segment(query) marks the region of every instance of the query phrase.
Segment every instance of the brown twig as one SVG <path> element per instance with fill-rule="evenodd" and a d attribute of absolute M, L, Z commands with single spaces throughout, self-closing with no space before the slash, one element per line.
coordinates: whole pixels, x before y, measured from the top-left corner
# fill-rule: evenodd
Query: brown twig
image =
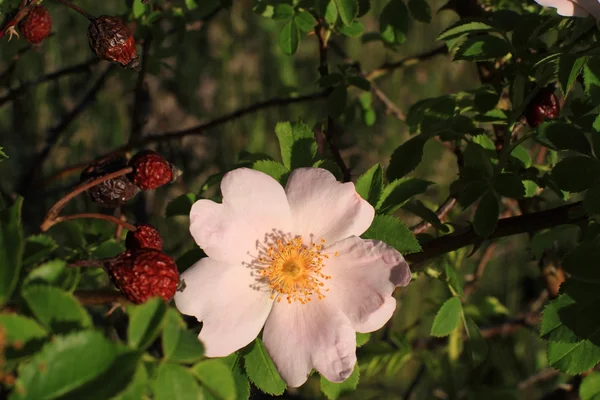
<path fill-rule="evenodd" d="M 97 18 L 93 16 L 80 7 L 66 0 L 55 0 L 67 7 L 72 9 L 80 14 L 89 20 L 92 21 L 96 19 Z"/>
<path fill-rule="evenodd" d="M 61 69 L 28 82 L 23 83 L 18 87 L 9 91 L 9 93 L 2 97 L 0 97 L 0 105 L 2 105 L 13 100 L 27 90 L 39 84 L 55 80 L 69 74 L 84 72 L 90 72 L 91 67 L 101 61 L 96 57 L 85 62 Z"/>
<path fill-rule="evenodd" d="M 70 220 L 81 219 L 98 219 L 108 221 L 113 223 L 120 227 L 124 228 L 130 231 L 135 231 L 136 227 L 118 218 L 108 215 L 93 213 L 81 213 L 77 214 L 65 216 L 61 216 L 54 218 L 53 222 L 49 227 L 62 222 Z"/>
<path fill-rule="evenodd" d="M 103 86 L 107 78 L 115 65 L 111 65 L 105 70 L 79 103 L 67 114 L 61 120 L 57 125 L 49 129 L 46 135 L 47 139 L 44 147 L 34 158 L 32 165 L 22 179 L 18 191 L 22 194 L 26 194 L 31 184 L 34 180 L 51 151 L 54 146 L 58 141 L 62 134 L 67 128 L 95 99 L 97 94 Z"/>
<path fill-rule="evenodd" d="M 145 113 L 146 104 L 149 100 L 148 90 L 145 85 L 145 78 L 147 71 L 148 60 L 150 47 L 153 40 L 152 35 L 148 35 L 144 41 L 142 49 L 142 53 L 140 70 L 138 74 L 135 91 L 131 130 L 129 142 L 135 142 L 139 141 L 145 121 Z"/>
<path fill-rule="evenodd" d="M 533 232 L 564 224 L 575 223 L 587 218 L 583 206 L 582 201 L 570 204 L 548 210 L 512 217 L 500 219 L 494 232 L 487 240 L 491 240 L 503 237 L 524 233 Z M 405 257 L 408 262 L 412 264 L 412 268 L 417 268 L 422 264 L 429 260 L 477 242 L 481 240 L 477 235 L 472 227 L 463 230 L 437 238 L 423 244 L 421 252 L 410 254 Z"/>
<path fill-rule="evenodd" d="M 437 217 L 443 222 L 446 218 L 449 213 L 453 208 L 456 204 L 457 200 L 453 197 L 449 197 L 441 204 L 436 212 Z M 423 221 L 410 228 L 415 235 L 420 234 L 426 231 L 433 226 L 429 221 Z"/>
<path fill-rule="evenodd" d="M 19 24 L 19 22 L 29 14 L 29 12 L 41 2 L 41 0 L 34 0 L 28 5 L 23 7 L 24 3 L 22 1 L 19 7 L 19 11 L 17 13 L 7 24 L 3 26 L 0 32 L 0 39 L 9 31 L 11 36 L 15 33 L 14 27 Z"/>
<path fill-rule="evenodd" d="M 82 183 L 75 187 L 72 191 L 55 203 L 48 212 L 40 227 L 43 232 L 49 229 L 53 225 L 60 212 L 69 201 L 81 193 L 92 187 L 109 180 L 115 178 L 131 173 L 133 169 L 131 167 L 127 167 L 120 170 L 110 173 L 87 182 Z"/>
<path fill-rule="evenodd" d="M 124 296 L 119 292 L 115 291 L 99 290 L 97 291 L 75 291 L 74 295 L 82 305 L 98 305 L 114 303 L 127 304 L 128 302 Z"/>
<path fill-rule="evenodd" d="M 396 62 L 388 63 L 387 62 L 383 64 L 379 67 L 374 69 L 367 73 L 365 77 L 369 80 L 373 80 L 392 71 L 400 68 L 404 68 L 418 63 L 438 55 L 444 55 L 448 53 L 447 45 L 446 47 L 445 45 L 417 55 L 404 58 Z"/>
<path fill-rule="evenodd" d="M 475 288 L 481 277 L 482 277 L 486 267 L 493 255 L 496 248 L 496 243 L 491 243 L 486 249 L 483 254 L 477 266 L 475 271 L 468 281 L 464 284 L 464 295 L 469 296 Z"/>

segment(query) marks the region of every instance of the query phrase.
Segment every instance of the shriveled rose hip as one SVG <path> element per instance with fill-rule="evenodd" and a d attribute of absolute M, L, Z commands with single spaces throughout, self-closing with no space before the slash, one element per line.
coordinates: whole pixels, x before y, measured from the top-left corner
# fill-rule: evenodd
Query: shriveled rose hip
<path fill-rule="evenodd" d="M 126 68 L 139 70 L 139 58 L 136 51 L 135 40 L 132 33 L 125 23 L 119 18 L 111 16 L 101 16 L 91 21 L 88 30 L 88 38 L 90 47 L 95 54 L 101 59 L 117 63 Z"/>

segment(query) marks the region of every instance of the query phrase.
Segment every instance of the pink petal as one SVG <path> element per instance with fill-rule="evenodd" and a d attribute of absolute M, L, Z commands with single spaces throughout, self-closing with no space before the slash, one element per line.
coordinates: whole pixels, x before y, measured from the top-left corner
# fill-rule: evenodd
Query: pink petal
<path fill-rule="evenodd" d="M 300 235 L 306 240 L 313 236 L 314 240 L 325 239 L 329 244 L 353 235 L 358 236 L 366 231 L 374 219 L 374 209 L 369 203 L 361 198 L 356 191 L 353 183 L 341 183 L 327 170 L 315 168 L 303 168 L 292 171 L 285 189 L 294 221 L 294 232 Z"/>
<path fill-rule="evenodd" d="M 255 339 L 263 326 L 272 307 L 273 302 L 270 298 L 270 292 L 256 289 L 256 278 L 252 276 L 250 270 L 244 270 L 244 267 L 222 263 L 209 258 L 204 258 L 182 273 L 181 278 L 185 283 L 185 287 L 182 292 L 177 292 L 175 296 L 176 307 L 184 314 L 195 316 L 203 325 L 199 338 L 205 346 L 205 352 L 208 357 L 219 357 L 226 356 L 245 346 Z"/>
<path fill-rule="evenodd" d="M 291 213 L 283 187 L 271 177 L 261 172 L 244 168 L 240 168 L 226 174 L 221 183 L 221 190 L 223 197 L 223 203 L 219 204 L 208 200 L 199 200 L 192 207 L 190 214 L 190 231 L 196 242 L 209 256 L 221 261 L 232 262 L 244 261 L 249 259 L 248 253 L 257 255 L 257 241 L 264 239 L 265 234 L 278 230 L 289 233 L 292 227 Z"/>
<path fill-rule="evenodd" d="M 575 4 L 578 3 L 568 0 L 534 0 L 539 4 L 546 7 L 551 7 L 557 9 L 557 13 L 560 15 L 565 16 L 586 17 L 589 14 L 586 6 Z M 580 3 L 584 3 L 581 0 Z M 593 4 L 591 8 L 593 9 Z M 590 0 L 595 1 L 597 0 Z"/>
<path fill-rule="evenodd" d="M 356 331 L 363 332 L 370 332 L 383 326 L 391 316 L 395 307 L 395 301 L 391 296 L 396 286 L 407 286 L 411 278 L 409 266 L 399 252 L 390 246 L 380 241 L 364 240 L 356 237 L 352 237 L 337 243 L 325 250 L 330 255 L 323 273 L 332 277 L 327 282 L 330 289 L 326 294 L 326 300 L 331 300 L 345 313 L 352 323 Z M 338 256 L 332 256 L 336 251 Z"/>
<path fill-rule="evenodd" d="M 333 382 L 341 382 L 350 376 L 353 371 L 356 360 L 356 339 L 355 332 L 348 318 L 328 300 L 314 300 L 306 304 L 296 302 L 289 304 L 284 300 L 275 303 L 265 325 L 263 333 L 263 339 L 266 349 L 273 360 L 283 380 L 291 387 L 298 387 L 306 381 L 312 368 L 316 369 L 327 379 Z"/>

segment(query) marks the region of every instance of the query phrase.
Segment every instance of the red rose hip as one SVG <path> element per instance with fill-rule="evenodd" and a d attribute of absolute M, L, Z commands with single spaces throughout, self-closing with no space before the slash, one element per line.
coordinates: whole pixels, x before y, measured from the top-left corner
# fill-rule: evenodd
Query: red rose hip
<path fill-rule="evenodd" d="M 19 30 L 25 39 L 32 44 L 39 44 L 50 35 L 52 26 L 52 19 L 50 14 L 45 7 L 38 5 L 31 9 L 25 18 L 18 24 Z"/>
<path fill-rule="evenodd" d="M 166 301 L 170 301 L 175 294 L 179 283 L 179 274 L 174 260 L 163 252 L 151 249 L 139 249 L 135 250 L 127 250 L 106 266 L 107 270 L 112 281 L 115 285 L 125 296 L 129 300 L 138 305 L 153 297 L 160 297 Z"/>
<path fill-rule="evenodd" d="M 95 54 L 101 59 L 117 63 L 126 68 L 138 70 L 140 68 L 139 63 L 139 58 L 136 51 L 135 40 L 132 33 L 125 23 L 120 18 L 109 16 L 101 16 L 92 20 L 88 28 L 88 38 L 90 47 Z"/>
<path fill-rule="evenodd" d="M 138 153 L 130 160 L 129 165 L 133 168 L 133 172 L 129 175 L 129 179 L 143 190 L 154 189 L 168 183 L 175 181 L 179 175 L 179 171 L 161 155 L 153 151 L 147 150 Z"/>
<path fill-rule="evenodd" d="M 554 92 L 554 87 L 546 87 L 539 92 L 529 104 L 526 111 L 526 119 L 528 124 L 533 128 L 534 128 L 541 124 L 545 119 L 552 120 L 558 118 L 560 114 L 560 106 L 557 98 Z"/>
<path fill-rule="evenodd" d="M 157 229 L 147 224 L 136 224 L 137 229 L 134 231 L 128 231 L 126 238 L 126 247 L 130 250 L 145 248 L 148 249 L 152 249 L 162 251 L 163 245 L 163 240 Z"/>

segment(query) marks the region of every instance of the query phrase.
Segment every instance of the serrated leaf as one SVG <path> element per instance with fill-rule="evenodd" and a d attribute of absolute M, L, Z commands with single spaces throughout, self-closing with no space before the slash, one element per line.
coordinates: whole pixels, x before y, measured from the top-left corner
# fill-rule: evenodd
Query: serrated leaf
<path fill-rule="evenodd" d="M 321 375 L 321 379 L 320 377 L 321 390 L 329 400 L 336 400 L 345 393 L 354 391 L 357 387 L 359 382 L 360 374 L 359 367 L 358 363 L 356 363 L 353 372 L 346 380 L 340 383 L 334 383 L 329 381 Z"/>
<path fill-rule="evenodd" d="M 24 288 L 21 294 L 34 316 L 45 326 L 55 332 L 63 332 L 92 326 L 92 322 L 90 317 L 86 311 L 79 303 L 72 294 L 55 287 L 38 285 L 31 285 Z"/>
<path fill-rule="evenodd" d="M 133 14 L 136 19 L 140 17 L 145 13 L 147 9 L 147 5 L 142 3 L 142 0 L 134 0 L 133 3 L 132 8 Z"/>
<path fill-rule="evenodd" d="M 273 362 L 267 352 L 261 339 L 257 338 L 251 345 L 248 352 L 244 356 L 246 374 L 250 380 L 254 383 L 257 388 L 268 394 L 277 395 L 281 395 L 284 391 L 286 387 L 285 383 L 281 378 Z"/>
<path fill-rule="evenodd" d="M 0 329 L 5 337 L 9 345 L 19 342 L 22 344 L 28 342 L 29 340 L 43 338 L 47 335 L 47 331 L 43 328 L 35 321 L 27 317 L 15 314 L 0 314 Z"/>
<path fill-rule="evenodd" d="M 283 3 L 281 4 L 276 4 L 274 7 L 273 14 L 272 18 L 276 20 L 287 20 L 293 18 L 295 14 L 295 10 L 292 6 L 288 4 Z"/>
<path fill-rule="evenodd" d="M 129 320 L 128 337 L 128 343 L 131 347 L 143 349 L 151 345 L 161 331 L 167 310 L 167 306 L 164 300 L 158 297 L 154 297 L 140 305 L 132 305 L 128 307 Z"/>
<path fill-rule="evenodd" d="M 526 148 L 522 145 L 518 145 L 511 151 L 510 156 L 515 159 L 519 161 L 525 168 L 529 168 L 532 164 L 532 160 L 530 155 Z"/>
<path fill-rule="evenodd" d="M 189 370 L 177 364 L 161 363 L 156 372 L 156 376 L 151 384 L 152 390 L 154 394 L 154 399 L 159 400 L 197 400 L 202 398 L 202 392 L 195 378 Z"/>
<path fill-rule="evenodd" d="M 364 25 L 358 21 L 353 21 L 350 25 L 344 26 L 346 25 L 339 27 L 339 32 L 346 36 L 351 37 L 359 37 L 363 34 L 364 30 Z"/>
<path fill-rule="evenodd" d="M 183 329 L 179 333 L 177 344 L 175 348 L 169 357 L 169 360 L 173 362 L 184 363 L 192 363 L 201 359 L 204 355 L 204 347 L 198 338 L 198 334 L 190 330 Z"/>
<path fill-rule="evenodd" d="M 424 193 L 432 183 L 421 179 L 413 178 L 402 178 L 392 182 L 385 187 L 376 206 L 377 211 L 382 214 L 391 214 L 404 205 L 414 196 Z"/>
<path fill-rule="evenodd" d="M 278 162 L 269 160 L 262 160 L 254 163 L 252 167 L 254 169 L 263 172 L 268 175 L 272 177 L 276 180 L 282 184 L 284 184 L 290 172 L 284 165 Z"/>
<path fill-rule="evenodd" d="M 46 262 L 40 265 L 31 271 L 26 277 L 23 282 L 23 285 L 40 284 L 47 284 L 59 287 L 67 291 L 71 291 L 77 284 L 79 280 L 79 273 L 81 272 L 74 268 L 67 268 L 66 261 L 57 259 Z"/>
<path fill-rule="evenodd" d="M 390 0 L 380 14 L 380 29 L 381 37 L 385 42 L 393 44 L 401 44 L 405 42 L 408 31 L 409 21 L 409 12 L 403 0 Z"/>
<path fill-rule="evenodd" d="M 10 297 L 16 285 L 22 266 L 22 262 L 24 246 L 23 235 L 21 221 L 21 209 L 23 200 L 20 196 L 12 206 L 6 209 L 0 210 L 0 305 L 4 304 Z"/>
<path fill-rule="evenodd" d="M 423 149 L 429 137 L 425 135 L 419 135 L 410 139 L 395 149 L 391 157 L 389 165 L 387 169 L 386 176 L 390 182 L 403 177 L 415 169 L 421 161 L 423 156 Z"/>
<path fill-rule="evenodd" d="M 495 194 L 492 190 L 489 190 L 481 199 L 478 205 L 473 221 L 474 229 L 478 236 L 485 238 L 489 237 L 494 231 L 498 222 L 499 212 L 499 205 L 498 200 Z"/>
<path fill-rule="evenodd" d="M 565 95 L 568 92 L 571 86 L 581 71 L 585 63 L 585 57 L 579 57 L 575 55 L 567 54 L 562 54 L 558 60 L 556 69 L 556 73 L 562 90 Z"/>
<path fill-rule="evenodd" d="M 283 53 L 287 55 L 292 55 L 296 53 L 299 44 L 300 38 L 299 30 L 295 21 L 296 20 L 291 20 L 284 25 L 280 33 L 279 38 L 279 45 Z"/>
<path fill-rule="evenodd" d="M 368 201 L 371 205 L 376 206 L 380 197 L 383 185 L 383 170 L 380 164 L 376 164 L 357 179 L 355 186 L 357 193 L 364 199 Z"/>
<path fill-rule="evenodd" d="M 430 23 L 432 16 L 431 9 L 427 1 L 428 0 L 408 0 L 408 7 L 413 18 L 418 21 L 426 23 Z"/>
<path fill-rule="evenodd" d="M 575 343 L 568 343 L 550 342 L 548 345 L 548 361 L 551 366 L 563 372 L 573 375 L 582 373 L 590 369 L 600 362 L 600 347 L 586 340 Z"/>
<path fill-rule="evenodd" d="M 582 131 L 573 125 L 562 122 L 547 122 L 538 126 L 535 138 L 537 140 L 546 146 L 555 150 L 572 150 L 587 155 L 591 155 L 591 147 L 589 142 Z"/>
<path fill-rule="evenodd" d="M 517 174 L 513 173 L 502 173 L 495 177 L 494 182 L 494 188 L 498 194 L 505 197 L 517 199 L 525 197 L 525 188 L 521 179 Z"/>
<path fill-rule="evenodd" d="M 591 57 L 587 57 L 586 62 L 583 69 L 583 74 L 585 91 L 591 98 L 594 103 L 598 103 L 600 100 L 600 57 L 596 56 Z"/>
<path fill-rule="evenodd" d="M 461 280 L 458 275 L 456 270 L 451 264 L 447 262 L 444 268 L 447 282 L 452 289 L 460 296 L 464 295 L 463 285 Z"/>
<path fill-rule="evenodd" d="M 35 355 L 29 363 L 24 364 L 16 384 L 16 389 L 13 393 L 13 399 L 53 399 L 66 395 L 100 375 L 111 366 L 116 357 L 115 346 L 98 332 L 90 331 L 84 331 L 65 336 L 55 336 L 53 340 L 44 346 L 41 352 Z"/>
<path fill-rule="evenodd" d="M 57 249 L 58 245 L 53 238 L 45 234 L 41 234 L 37 235 L 33 235 L 26 238 L 23 259 L 23 266 L 26 267 L 31 266 L 46 259 L 51 255 L 53 251 Z"/>
<path fill-rule="evenodd" d="M 451 332 L 455 330 L 459 324 L 462 312 L 462 304 L 459 297 L 452 297 L 443 304 L 436 315 L 431 330 L 431 335 L 438 337 L 448 336 Z"/>
<path fill-rule="evenodd" d="M 169 202 L 166 208 L 165 215 L 167 218 L 170 217 L 183 215 L 188 216 L 190 212 L 192 206 L 197 199 L 196 195 L 193 193 L 187 193 L 177 197 Z"/>
<path fill-rule="evenodd" d="M 358 13 L 358 0 L 334 0 L 340 17 L 344 25 L 350 25 L 356 17 Z"/>
<path fill-rule="evenodd" d="M 581 398 L 581 400 L 600 400 L 600 372 L 593 371 L 588 376 L 584 377 L 579 388 L 579 395 Z"/>
<path fill-rule="evenodd" d="M 303 32 L 307 33 L 312 31 L 316 25 L 316 21 L 314 17 L 308 12 L 303 10 L 297 13 L 294 18 L 297 25 L 299 29 Z"/>
<path fill-rule="evenodd" d="M 552 178 L 556 183 L 560 189 L 570 192 L 580 192 L 589 188 L 600 178 L 600 163 L 598 160 L 584 156 L 575 156 L 562 159 L 554 168 L 551 173 Z"/>
<path fill-rule="evenodd" d="M 380 240 L 393 247 L 401 253 L 404 254 L 408 254 L 421 251 L 421 247 L 414 235 L 400 220 L 392 216 L 386 215 L 376 215 L 371 225 L 367 231 L 361 236 L 366 239 L 371 239 Z"/>
<path fill-rule="evenodd" d="M 369 342 L 371 335 L 370 333 L 363 333 L 357 332 L 356 335 L 356 343 L 357 347 L 361 347 L 367 343 Z"/>
<path fill-rule="evenodd" d="M 486 61 L 503 57 L 511 51 L 509 44 L 504 39 L 490 35 L 485 35 L 483 36 L 475 36 L 468 39 L 458 47 L 454 56 L 454 60 Z"/>
<path fill-rule="evenodd" d="M 210 360 L 206 360 L 196 363 L 191 370 L 200 381 L 204 387 L 208 389 L 215 398 L 225 400 L 236 400 L 236 390 L 235 381 L 231 370 L 226 363 L 219 359 L 212 359 Z"/>
<path fill-rule="evenodd" d="M 477 171 L 483 177 L 491 177 L 493 174 L 493 166 L 488 155 L 483 147 L 475 143 L 469 143 L 465 149 L 463 153 L 464 159 L 464 163 L 465 167 L 472 168 L 473 171 Z"/>
<path fill-rule="evenodd" d="M 250 395 L 250 385 L 249 381 L 247 377 L 244 373 L 243 366 L 243 357 L 237 351 L 229 356 L 221 359 L 226 363 L 230 369 L 232 373 L 235 383 L 237 398 L 241 400 L 245 400 L 249 399 Z"/>
<path fill-rule="evenodd" d="M 450 27 L 440 34 L 437 38 L 437 40 L 445 40 L 454 39 L 465 34 L 486 32 L 495 31 L 495 28 L 487 23 L 480 21 L 461 20 Z"/>

